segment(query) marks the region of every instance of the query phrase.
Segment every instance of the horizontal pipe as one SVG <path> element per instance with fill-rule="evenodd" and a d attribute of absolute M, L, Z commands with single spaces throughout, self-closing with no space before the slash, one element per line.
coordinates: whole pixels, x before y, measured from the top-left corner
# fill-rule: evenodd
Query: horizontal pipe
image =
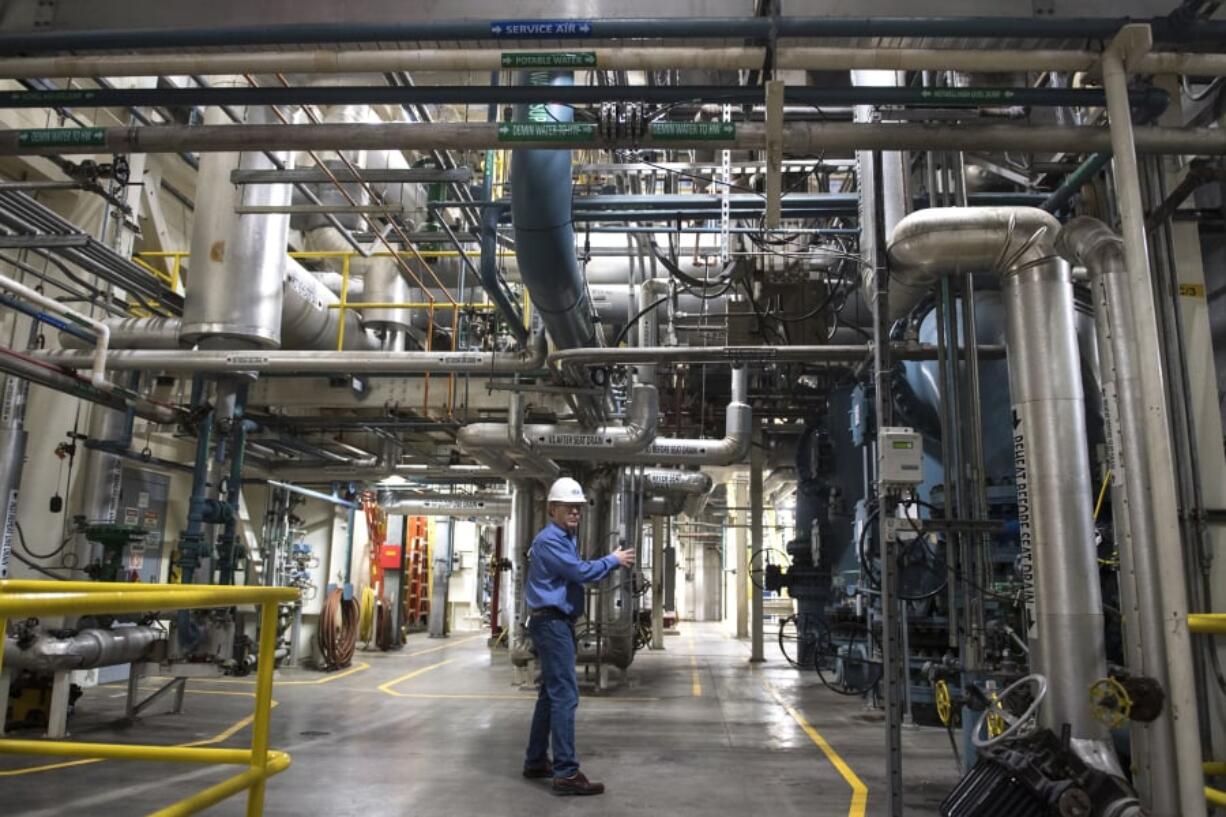
<path fill-rule="evenodd" d="M 268 479 L 267 484 L 296 494 L 325 501 L 338 506 L 356 510 L 361 510 L 361 504 L 344 499 L 338 496 L 326 494 L 308 489 L 289 483 Z"/>
<path fill-rule="evenodd" d="M 713 485 L 713 480 L 710 475 L 702 472 L 659 468 L 646 468 L 639 473 L 645 490 L 648 494 L 687 495 L 701 495 L 711 492 Z"/>
<path fill-rule="evenodd" d="M 109 353 L 106 363 L 115 370 L 147 370 L 201 373 L 252 372 L 282 374 L 331 374 L 335 373 L 397 375 L 428 373 L 467 373 L 490 375 L 529 373 L 540 369 L 545 361 L 544 346 L 539 342 L 533 344 L 530 350 L 516 353 L 441 352 L 339 352 L 270 350 L 245 352 L 201 351 L 122 350 Z M 50 352 L 32 356 L 39 361 L 71 369 L 87 367 L 91 362 L 78 352 Z"/>
<path fill-rule="evenodd" d="M 0 91 L 0 109 L 38 109 L 71 106 L 111 107 L 160 107 L 348 105 L 448 105 L 452 104 L 525 105 L 552 103 L 567 105 L 596 105 L 607 102 L 698 103 L 752 104 L 763 99 L 762 89 L 752 86 L 699 86 L 665 85 L 587 86 L 577 85 L 529 86 L 502 85 L 412 86 L 357 86 L 309 85 L 303 86 L 152 88 L 117 88 L 21 91 Z M 858 86 L 845 87 L 787 86 L 783 95 L 786 104 L 813 106 L 894 105 L 929 107 L 975 107 L 1009 105 L 1065 107 L 1106 105 L 1103 90 L 1090 88 L 971 87 L 930 89 L 926 88 Z M 1152 88 L 1134 91 L 1131 100 L 1134 107 L 1162 111 L 1169 100 L 1165 92 Z"/>
<path fill-rule="evenodd" d="M 651 18 L 544 20 L 496 20 L 484 19 L 303 23 L 266 25 L 84 30 L 20 30 L 0 35 L 0 56 L 31 55 L 70 51 L 196 48 L 348 43 L 550 40 L 562 35 L 571 43 L 607 40 L 657 41 L 704 38 L 749 38 L 763 41 L 779 38 L 884 38 L 1111 39 L 1126 23 L 1150 25 L 1155 42 L 1221 44 L 1226 38 L 1226 22 L 1205 20 L 1190 21 L 1173 15 L 1148 18 L 1108 17 L 1089 18 L 1015 17 L 831 17 L 827 16 L 717 17 L 682 16 Z"/>
<path fill-rule="evenodd" d="M 90 328 L 95 332 L 94 349 L 92 357 L 91 382 L 94 387 L 101 390 L 109 390 L 113 386 L 106 380 L 106 358 L 110 335 L 110 329 L 104 322 L 69 308 L 62 303 L 5 276 L 0 275 L 0 288 L 37 305 L 48 311 L 65 317 L 72 321 Z"/>
<path fill-rule="evenodd" d="M 248 765 L 251 761 L 251 749 L 229 749 L 206 747 L 150 746 L 73 741 L 25 740 L 7 738 L 0 740 L 0 754 L 42 756 L 100 758 L 160 762 L 238 765 Z"/>
<path fill-rule="evenodd" d="M 46 634 L 40 634 L 30 643 L 23 646 L 14 638 L 5 638 L 3 661 L 5 667 L 45 672 L 88 669 L 129 663 L 141 659 L 164 634 L 161 629 L 147 626 L 134 626 L 109 629 L 88 628 L 66 638 L 59 638 Z"/>
<path fill-rule="evenodd" d="M 1188 614 L 1188 628 L 1189 632 L 1201 634 L 1226 634 L 1226 614 Z"/>
<path fill-rule="evenodd" d="M 28 381 L 78 398 L 124 412 L 131 410 L 138 417 L 160 424 L 168 425 L 177 423 L 186 418 L 186 412 L 173 406 L 159 403 L 114 389 L 99 389 L 89 381 L 74 374 L 62 371 L 47 363 L 8 349 L 0 348 L 0 372 L 11 374 Z M 92 359 L 87 356 L 83 366 L 92 365 Z"/>
<path fill-rule="evenodd" d="M 163 126 L 86 129 L 51 129 L 47 131 L 0 130 L 0 155 L 56 155 L 68 153 L 164 153 L 269 150 L 386 150 L 538 148 L 580 148 L 765 149 L 765 125 L 737 124 L 734 137 L 717 140 L 691 137 L 662 141 L 654 138 L 604 140 L 591 126 L 575 125 L 571 136 L 508 142 L 506 132 L 500 141 L 498 123 L 386 123 L 353 125 L 349 124 Z M 964 150 L 1042 152 L 1110 152 L 1110 131 L 1100 126 L 1060 126 L 1001 124 L 867 123 L 785 123 L 782 128 L 783 146 L 787 153 L 813 155 L 832 150 Z M 1152 126 L 1135 128 L 1137 150 L 1147 154 L 1219 155 L 1226 152 L 1226 132 L 1219 128 L 1169 128 Z"/>
<path fill-rule="evenodd" d="M 500 71 L 506 63 L 526 62 L 534 52 L 505 51 L 500 49 L 435 49 L 343 50 L 313 50 L 309 51 L 68 55 L 0 59 L 0 78 L 16 79 L 100 76 L 229 75 L 247 73 L 372 74 L 425 71 Z M 995 72 L 1044 71 L 1078 72 L 1094 70 L 1100 59 L 1099 52 L 1076 49 L 1040 49 L 858 48 L 850 47 L 782 46 L 775 51 L 776 67 L 787 70 L 851 70 L 855 69 L 988 71 Z M 587 67 L 608 70 L 723 69 L 750 70 L 760 68 L 765 59 L 765 48 L 740 46 L 715 48 L 628 47 L 580 49 L 593 55 Z M 1138 74 L 1183 74 L 1210 76 L 1226 74 L 1226 54 L 1155 52 L 1141 56 L 1131 68 Z"/>
<path fill-rule="evenodd" d="M 384 493 L 379 496 L 379 505 L 386 513 L 414 516 L 482 516 L 505 517 L 510 515 L 511 505 L 511 495 L 455 495 L 439 494 L 423 495 Z"/>

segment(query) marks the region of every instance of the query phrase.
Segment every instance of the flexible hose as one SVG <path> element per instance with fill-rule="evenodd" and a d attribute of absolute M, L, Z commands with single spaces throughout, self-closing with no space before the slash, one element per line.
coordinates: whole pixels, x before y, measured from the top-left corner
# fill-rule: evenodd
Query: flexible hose
<path fill-rule="evenodd" d="M 370 643 L 374 636 L 375 610 L 375 594 L 373 589 L 368 586 L 363 588 L 361 596 L 358 632 L 358 640 L 366 644 Z"/>
<path fill-rule="evenodd" d="M 341 588 L 335 588 L 328 593 L 324 603 L 319 622 L 318 642 L 324 663 L 324 670 L 329 671 L 344 668 L 350 664 L 356 648 L 359 616 L 359 603 L 356 599 L 344 600 Z"/>

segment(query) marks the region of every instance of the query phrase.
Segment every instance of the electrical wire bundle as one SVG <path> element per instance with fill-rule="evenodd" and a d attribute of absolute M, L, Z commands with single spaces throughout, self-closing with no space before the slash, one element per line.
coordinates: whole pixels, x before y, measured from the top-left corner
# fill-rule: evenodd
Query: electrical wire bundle
<path fill-rule="evenodd" d="M 360 613 L 358 600 L 354 599 L 344 600 L 342 588 L 335 588 L 330 591 L 325 599 L 319 622 L 318 642 L 323 659 L 325 672 L 345 668 L 351 663 L 357 644 Z"/>

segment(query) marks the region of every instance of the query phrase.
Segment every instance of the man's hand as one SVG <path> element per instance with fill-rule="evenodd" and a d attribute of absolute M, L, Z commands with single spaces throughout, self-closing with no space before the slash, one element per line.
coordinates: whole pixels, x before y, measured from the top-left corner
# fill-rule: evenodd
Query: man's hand
<path fill-rule="evenodd" d="M 632 549 L 627 550 L 619 547 L 613 554 L 618 561 L 621 567 L 630 567 L 634 565 L 636 560 L 636 552 Z"/>

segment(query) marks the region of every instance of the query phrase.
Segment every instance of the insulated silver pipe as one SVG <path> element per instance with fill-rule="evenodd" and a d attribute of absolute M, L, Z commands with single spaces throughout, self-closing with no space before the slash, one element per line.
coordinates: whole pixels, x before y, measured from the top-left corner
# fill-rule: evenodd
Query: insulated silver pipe
<path fill-rule="evenodd" d="M 57 638 L 41 633 L 26 647 L 19 646 L 16 638 L 5 638 L 3 664 L 4 668 L 23 669 L 46 673 L 69 670 L 80 670 L 128 663 L 142 659 L 156 643 L 166 636 L 162 629 L 149 626 L 133 626 L 108 629 L 86 629 L 69 638 Z"/>
<path fill-rule="evenodd" d="M 18 500 L 23 474 L 28 434 L 24 426 L 24 422 L 29 383 L 16 376 L 4 376 L 0 385 L 0 463 L 0 578 L 8 578 L 11 552 L 15 538 L 18 510 Z"/>
<path fill-rule="evenodd" d="M 385 499 L 381 497 L 379 503 L 381 508 L 388 513 L 410 516 L 433 516 L 467 518 L 476 517 L 504 518 L 511 515 L 512 501 L 510 496 L 457 496 L 437 495 L 433 497 L 421 497 L 409 495 L 392 495 Z"/>
<path fill-rule="evenodd" d="M 1121 219 L 1124 255 L 1132 296 L 1131 330 L 1136 342 L 1141 398 L 1146 422 L 1140 424 L 1150 469 L 1148 474 L 1154 529 L 1168 534 L 1179 529 L 1179 512 L 1163 364 L 1163 348 L 1159 332 L 1136 154 L 1140 146 L 1140 131 L 1133 127 L 1128 96 L 1126 61 L 1142 56 L 1153 46 L 1148 26 L 1126 25 L 1103 55 L 1103 76 L 1112 144 L 1115 193 Z M 1174 762 L 1178 792 L 1177 812 L 1183 817 L 1198 817 L 1206 813 L 1197 699 L 1190 637 L 1187 627 L 1187 574 L 1182 547 L 1168 547 L 1157 563 L 1166 651 L 1164 656 L 1169 676 L 1167 698 L 1175 744 Z"/>
<path fill-rule="evenodd" d="M 1091 508 L 1091 485 L 1070 267 L 1050 249 L 1060 226 L 1051 215 L 1033 208 L 940 208 L 914 212 L 898 225 L 888 247 L 894 271 L 902 282 L 914 285 L 937 276 L 973 271 L 994 271 L 1001 275 L 1013 419 L 1022 565 L 1031 628 L 1029 635 L 1032 669 L 1047 676 L 1050 691 L 1042 711 L 1042 724 L 1058 731 L 1067 722 L 1075 739 L 1103 740 L 1106 730 L 1092 718 L 1086 690 L 1106 672 L 1102 609 Z"/>
<path fill-rule="evenodd" d="M 1128 671 L 1155 679 L 1165 691 L 1169 686 L 1159 573 L 1159 545 L 1149 484 L 1150 463 L 1145 445 L 1144 425 L 1148 422 L 1140 383 L 1139 356 L 1132 326 L 1133 302 L 1122 242 L 1112 230 L 1096 219 L 1081 217 L 1066 223 L 1059 236 L 1056 248 L 1068 261 L 1086 266 L 1092 289 L 1100 359 L 1100 375 L 1112 486 L 1111 502 L 1120 560 L 1120 581 Z M 1170 707 L 1165 707 L 1153 723 L 1130 722 L 1136 778 L 1154 817 L 1178 814 L 1176 756 Z"/>
<path fill-rule="evenodd" d="M 635 453 L 605 452 L 601 457 L 601 461 L 641 465 L 730 465 L 742 462 L 749 450 L 752 427 L 752 410 L 746 401 L 748 389 L 748 368 L 742 365 L 731 369 L 731 399 L 726 408 L 725 435 L 722 439 L 695 439 L 658 437 L 642 451 Z"/>
<path fill-rule="evenodd" d="M 125 317 L 102 319 L 110 330 L 110 347 L 116 349 L 178 349 L 182 346 L 180 342 L 181 319 L 176 317 Z M 58 335 L 59 344 L 62 349 L 93 349 L 92 344 L 78 336 L 61 331 Z"/>
<path fill-rule="evenodd" d="M 545 348 L 537 341 L 526 351 L 514 353 L 495 352 L 485 353 L 437 351 L 399 352 L 373 351 L 336 352 L 293 350 L 254 350 L 249 352 L 128 350 L 108 352 L 108 366 L 118 370 L 147 370 L 192 373 L 231 373 L 242 372 L 320 374 L 339 373 L 397 375 L 425 373 L 472 373 L 480 375 L 497 375 L 537 372 L 545 363 Z M 91 368 L 92 356 L 79 352 L 50 352 L 32 356 L 41 361 L 72 369 Z"/>
<path fill-rule="evenodd" d="M 19 57 L 0 60 L 0 78 L 67 78 L 85 76 L 237 75 L 246 73 L 373 74 L 406 71 L 502 71 L 508 54 L 513 59 L 517 52 L 494 49 L 430 49 L 348 50 L 90 55 L 78 56 Z M 779 69 L 844 71 L 854 69 L 992 71 L 1091 71 L 1099 64 L 1101 53 L 1082 49 L 1017 49 L 875 48 L 780 46 L 774 58 Z M 591 49 L 595 59 L 590 67 L 605 70 L 718 69 L 749 70 L 760 68 L 765 58 L 764 49 L 756 47 L 683 48 L 649 45 Z M 1205 76 L 1226 74 L 1226 55 L 1165 52 L 1144 55 L 1132 67 L 1135 74 L 1188 74 Z"/>
<path fill-rule="evenodd" d="M 649 467 L 641 470 L 640 476 L 647 494 L 658 494 L 703 495 L 709 493 L 713 486 L 713 480 L 710 475 L 700 471 L 694 471 Z"/>
<path fill-rule="evenodd" d="M 98 129 L 100 141 L 88 145 L 100 153 L 133 153 L 228 152 L 254 150 L 482 150 L 506 148 L 497 123 L 392 123 L 360 125 L 309 124 L 299 125 L 252 125 L 158 126 Z M 793 122 L 782 125 L 783 150 L 796 155 L 814 155 L 833 150 L 923 150 L 1050 153 L 1055 152 L 1110 152 L 1110 132 L 1099 126 L 993 125 L 882 123 Z M 649 137 L 632 140 L 605 140 L 594 132 L 583 132 L 571 140 L 514 142 L 515 149 L 628 148 L 662 147 L 672 149 L 765 149 L 766 131 L 762 124 L 737 124 L 734 137 L 716 142 L 700 138 L 656 141 Z M 1226 135 L 1221 128 L 1136 127 L 1136 145 L 1139 152 L 1159 154 L 1219 155 L 1226 152 Z M 59 154 L 69 147 L 59 140 L 35 141 L 21 137 L 25 130 L 0 130 L 0 156 Z"/>

